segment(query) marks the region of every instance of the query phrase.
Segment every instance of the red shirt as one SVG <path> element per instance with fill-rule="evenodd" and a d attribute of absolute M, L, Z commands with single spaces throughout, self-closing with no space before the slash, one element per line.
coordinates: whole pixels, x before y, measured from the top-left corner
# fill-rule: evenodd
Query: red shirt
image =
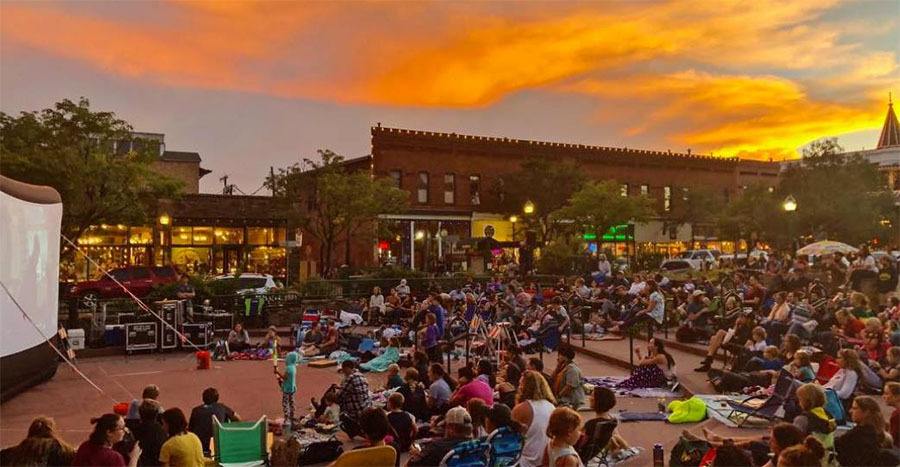
<path fill-rule="evenodd" d="M 860 319 L 851 318 L 844 327 L 843 331 L 847 337 L 855 338 L 860 337 L 860 333 L 865 329 L 865 325 Z"/>
<path fill-rule="evenodd" d="M 487 384 L 477 378 L 458 389 L 456 396 L 463 407 L 465 407 L 469 400 L 473 398 L 480 398 L 489 406 L 493 406 L 494 398 L 493 389 Z"/>
<path fill-rule="evenodd" d="M 126 465 L 124 458 L 121 454 L 107 447 L 97 445 L 88 440 L 81 444 L 78 449 L 73 460 L 72 466 L 94 466 L 125 467 Z"/>

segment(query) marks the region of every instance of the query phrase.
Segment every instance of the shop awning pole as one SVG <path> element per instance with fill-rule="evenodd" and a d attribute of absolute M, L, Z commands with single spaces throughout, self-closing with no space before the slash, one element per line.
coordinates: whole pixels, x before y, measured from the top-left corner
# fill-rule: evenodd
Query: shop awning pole
<path fill-rule="evenodd" d="M 410 269 L 415 270 L 414 254 L 415 246 L 415 230 L 414 232 L 415 226 L 414 221 L 410 220 Z"/>

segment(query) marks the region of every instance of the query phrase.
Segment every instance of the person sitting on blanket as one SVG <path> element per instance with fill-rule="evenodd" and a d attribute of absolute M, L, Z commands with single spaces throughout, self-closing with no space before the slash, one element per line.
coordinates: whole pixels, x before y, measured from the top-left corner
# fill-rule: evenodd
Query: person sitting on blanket
<path fill-rule="evenodd" d="M 384 390 L 398 389 L 404 385 L 403 378 L 399 375 L 400 369 L 399 364 L 393 363 L 388 366 L 387 373 L 388 371 L 388 378 Z"/>
<path fill-rule="evenodd" d="M 558 405 L 572 407 L 576 409 L 580 407 L 585 399 L 585 395 L 583 385 L 583 375 L 581 370 L 574 361 L 575 353 L 573 347 L 566 345 L 561 345 L 558 351 L 557 362 L 557 366 L 551 379 L 553 392 L 557 399 Z"/>
<path fill-rule="evenodd" d="M 616 395 L 611 389 L 599 386 L 594 388 L 591 404 L 597 416 L 586 422 L 582 431 L 582 436 L 577 447 L 579 454 L 583 460 L 590 461 L 602 450 L 604 446 L 597 446 L 593 437 L 597 425 L 606 422 L 616 422 L 616 418 L 608 413 L 616 406 Z M 619 459 L 633 455 L 637 453 L 619 433 L 616 428 L 609 442 L 608 453 L 610 457 Z"/>
<path fill-rule="evenodd" d="M 618 389 L 631 389 L 655 387 L 659 387 L 664 385 L 668 379 L 675 375 L 675 359 L 666 351 L 662 340 L 654 338 L 648 342 L 648 354 L 646 358 L 642 358 L 640 348 L 635 348 L 635 354 L 640 361 L 630 377 L 620 383 L 615 387 Z"/>
<path fill-rule="evenodd" d="M 339 337 L 339 333 L 334 323 L 333 322 L 325 324 L 327 325 L 323 340 L 319 344 L 311 346 L 301 352 L 303 352 L 303 357 L 315 356 L 320 354 L 327 355 L 337 349 L 337 346 Z"/>
<path fill-rule="evenodd" d="M 241 323 L 236 323 L 233 329 L 229 333 L 227 337 L 227 341 L 230 351 L 235 352 L 239 352 L 249 347 L 250 347 L 250 338 L 248 332 L 243 327 Z"/>

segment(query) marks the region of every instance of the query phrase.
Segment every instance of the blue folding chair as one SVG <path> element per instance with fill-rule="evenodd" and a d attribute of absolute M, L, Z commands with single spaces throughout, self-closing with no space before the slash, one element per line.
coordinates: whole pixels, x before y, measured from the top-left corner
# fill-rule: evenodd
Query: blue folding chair
<path fill-rule="evenodd" d="M 489 446 L 486 442 L 478 440 L 471 440 L 459 443 L 450 451 L 443 458 L 440 463 L 440 467 L 487 467 Z"/>
<path fill-rule="evenodd" d="M 773 420 L 777 418 L 777 410 L 782 407 L 789 397 L 793 388 L 794 379 L 790 373 L 783 369 L 781 369 L 778 375 L 772 395 L 767 398 L 762 404 L 757 407 L 747 405 L 748 401 L 765 397 L 766 396 L 752 396 L 745 399 L 739 403 L 732 401 L 727 401 L 732 411 L 729 415 L 729 419 L 737 413 L 746 414 L 738 424 L 740 428 L 751 417 L 756 417 L 768 420 Z"/>
<path fill-rule="evenodd" d="M 524 436 L 508 427 L 500 427 L 492 432 L 488 437 L 486 441 L 489 447 L 488 456 L 488 465 L 491 467 L 509 467 L 517 464 L 524 446 Z"/>

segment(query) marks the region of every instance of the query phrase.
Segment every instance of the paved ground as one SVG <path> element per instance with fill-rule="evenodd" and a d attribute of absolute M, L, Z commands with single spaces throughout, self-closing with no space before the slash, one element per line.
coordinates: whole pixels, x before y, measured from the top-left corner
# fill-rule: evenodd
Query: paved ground
<path fill-rule="evenodd" d="M 79 368 L 107 393 L 100 394 L 64 365 L 60 366 L 57 375 L 50 381 L 35 387 L 0 406 L 0 446 L 14 445 L 23 438 L 31 420 L 38 415 L 54 416 L 64 439 L 76 445 L 83 441 L 90 432 L 89 418 L 111 410 L 114 401 L 125 402 L 139 396 L 143 386 L 156 383 L 161 389 L 160 401 L 166 407 L 180 407 L 186 412 L 199 403 L 202 390 L 210 385 L 219 389 L 221 400 L 246 418 L 254 418 L 264 414 L 271 418 L 281 418 L 280 396 L 270 362 L 250 361 L 214 362 L 212 370 L 196 370 L 193 356 L 184 353 L 129 356 L 112 356 L 82 359 Z M 646 452 L 622 465 L 646 465 L 651 463 L 652 445 L 657 442 L 664 443 L 667 455 L 682 429 L 687 428 L 700 434 L 699 424 L 679 426 L 658 422 L 622 423 L 620 430 L 623 436 L 634 445 L 643 447 Z M 320 397 L 327 387 L 340 379 L 336 368 L 313 369 L 303 365 L 298 370 L 298 408 L 302 414 L 310 397 Z M 578 355 L 576 359 L 587 376 L 626 375 L 624 368 L 584 355 Z M 617 409 L 648 412 L 656 410 L 656 399 L 620 398 Z M 627 355 L 627 341 L 587 343 L 598 350 L 615 356 Z M 367 376 L 373 387 L 385 384 L 385 374 L 371 374 Z M 544 354 L 545 365 L 551 370 L 555 364 L 556 354 Z M 581 412 L 586 419 L 593 415 L 588 412 Z M 715 428 L 716 422 L 704 422 Z"/>

